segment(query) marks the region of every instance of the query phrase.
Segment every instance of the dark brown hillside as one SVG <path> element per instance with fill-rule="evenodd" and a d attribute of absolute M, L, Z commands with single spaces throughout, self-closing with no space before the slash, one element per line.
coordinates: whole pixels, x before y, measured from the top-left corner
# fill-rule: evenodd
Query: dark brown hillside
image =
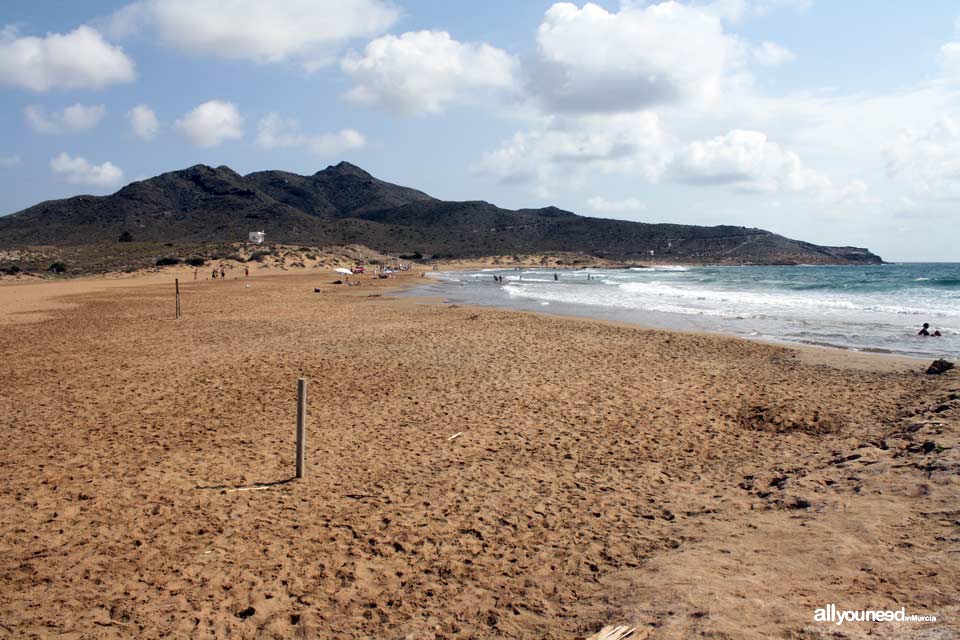
<path fill-rule="evenodd" d="M 385 252 L 466 257 L 525 253 L 578 252 L 620 260 L 655 260 L 714 263 L 879 263 L 881 259 L 863 248 L 825 247 L 786 238 L 764 230 L 730 226 L 703 227 L 672 224 L 654 224 L 584 217 L 556 208 L 506 210 L 484 201 L 449 202 L 435 199 L 420 191 L 386 182 L 345 161 L 308 176 L 279 171 L 262 171 L 243 176 L 226 167 L 195 166 L 134 183 L 107 197 L 82 196 L 42 203 L 0 219 L 0 249 L 37 245 L 67 246 L 115 243 L 125 231 L 138 243 L 216 243 L 244 241 L 251 230 L 265 230 L 270 241 L 319 245 L 357 243 Z"/>
<path fill-rule="evenodd" d="M 249 174 L 245 180 L 272 198 L 313 215 L 325 217 L 354 217 L 367 211 L 391 208 L 416 202 L 433 201 L 431 197 L 419 191 L 378 180 L 360 168 L 342 161 L 337 166 L 331 166 L 311 176 L 306 176 L 280 171 L 266 171 Z"/>

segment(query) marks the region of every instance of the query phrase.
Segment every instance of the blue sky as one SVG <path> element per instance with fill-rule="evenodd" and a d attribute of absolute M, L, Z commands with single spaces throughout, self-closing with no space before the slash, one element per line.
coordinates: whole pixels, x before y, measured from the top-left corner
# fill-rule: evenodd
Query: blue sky
<path fill-rule="evenodd" d="M 889 260 L 960 260 L 955 241 L 960 193 L 960 43 L 960 7 L 950 1 L 843 3 L 820 0 L 722 0 L 684 3 L 630 2 L 563 3 L 495 0 L 483 3 L 365 0 L 220 1 L 156 0 L 72 3 L 8 0 L 0 8 L 0 213 L 11 213 L 43 200 L 85 193 L 109 194 L 128 182 L 199 163 L 229 166 L 241 173 L 274 168 L 310 174 L 344 158 L 380 177 L 450 200 L 483 199 L 510 208 L 552 204 L 586 215 L 647 221 L 756 226 L 817 243 L 868 246 Z"/>

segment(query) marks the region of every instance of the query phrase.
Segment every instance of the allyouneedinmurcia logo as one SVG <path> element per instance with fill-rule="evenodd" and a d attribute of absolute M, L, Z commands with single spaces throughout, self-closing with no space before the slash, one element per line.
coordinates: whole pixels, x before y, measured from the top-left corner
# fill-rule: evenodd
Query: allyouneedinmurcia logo
<path fill-rule="evenodd" d="M 814 616 L 814 622 L 828 623 L 832 622 L 839 626 L 846 622 L 936 622 L 936 616 L 930 615 L 907 614 L 905 608 L 897 610 L 839 610 L 835 604 L 829 604 L 824 607 L 815 609 Z"/>

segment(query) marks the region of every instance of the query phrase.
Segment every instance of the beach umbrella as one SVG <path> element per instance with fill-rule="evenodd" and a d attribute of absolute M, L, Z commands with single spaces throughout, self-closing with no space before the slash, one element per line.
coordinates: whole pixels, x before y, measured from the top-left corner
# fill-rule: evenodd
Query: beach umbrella
<path fill-rule="evenodd" d="M 352 275 L 353 272 L 349 269 L 345 268 L 335 268 L 334 270 L 335 272 L 347 275 Z"/>

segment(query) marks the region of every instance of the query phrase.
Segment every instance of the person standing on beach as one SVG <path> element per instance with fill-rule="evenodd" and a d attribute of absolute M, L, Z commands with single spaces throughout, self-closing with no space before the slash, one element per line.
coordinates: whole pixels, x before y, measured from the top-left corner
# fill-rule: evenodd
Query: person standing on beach
<path fill-rule="evenodd" d="M 225 280 L 225 268 L 221 266 L 220 270 L 220 274 L 221 280 Z"/>
<path fill-rule="evenodd" d="M 552 275 L 554 275 L 554 280 L 557 281 L 558 281 L 559 277 L 557 272 L 556 272 Z"/>
<path fill-rule="evenodd" d="M 217 275 L 218 273 L 216 268 L 214 268 L 212 272 L 212 277 L 213 279 L 217 279 Z"/>
<path fill-rule="evenodd" d="M 245 277 L 249 277 L 249 266 L 245 266 Z"/>

